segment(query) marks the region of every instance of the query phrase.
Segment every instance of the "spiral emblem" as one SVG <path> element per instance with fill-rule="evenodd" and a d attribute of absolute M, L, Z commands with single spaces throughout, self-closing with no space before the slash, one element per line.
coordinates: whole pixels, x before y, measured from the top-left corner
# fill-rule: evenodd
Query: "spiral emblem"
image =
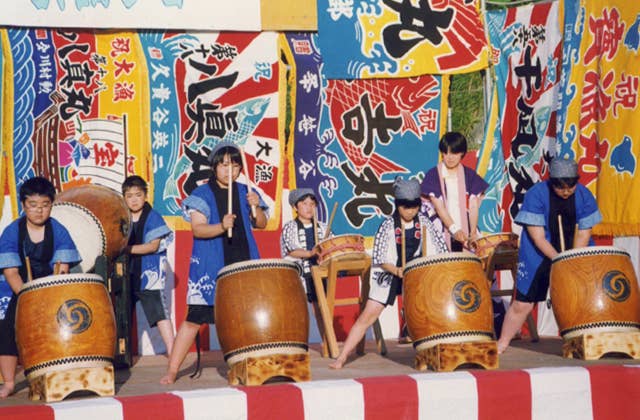
<path fill-rule="evenodd" d="M 62 328 L 74 334 L 79 334 L 87 330 L 92 323 L 92 312 L 88 305 L 79 299 L 72 299 L 64 302 L 59 308 L 57 312 L 57 322 Z"/>
<path fill-rule="evenodd" d="M 617 302 L 623 302 L 629 298 L 631 291 L 630 282 L 622 272 L 616 270 L 610 271 L 605 274 L 602 281 L 602 287 L 608 297 Z"/>
<path fill-rule="evenodd" d="M 480 293 L 476 287 L 471 281 L 463 280 L 455 284 L 452 293 L 452 297 L 455 304 L 458 309 L 464 312 L 469 313 L 475 312 L 479 308 L 481 301 Z"/>

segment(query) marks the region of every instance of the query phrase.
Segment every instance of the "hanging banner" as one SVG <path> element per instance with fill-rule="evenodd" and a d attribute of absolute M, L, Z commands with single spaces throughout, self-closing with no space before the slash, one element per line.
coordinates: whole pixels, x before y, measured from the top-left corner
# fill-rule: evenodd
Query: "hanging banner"
<path fill-rule="evenodd" d="M 155 0 L 151 1 L 127 0 L 95 0 L 91 1 L 69 0 L 14 0 L 4 6 L 0 19 L 0 25 L 65 28 L 124 28 L 139 29 L 144 28 L 194 30 L 260 30 L 260 0 L 234 0 L 232 8 L 225 0 Z"/>
<path fill-rule="evenodd" d="M 408 0 L 374 0 L 354 1 L 318 0 L 318 22 L 319 44 L 325 64 L 324 73 L 328 79 L 393 78 L 415 76 L 427 74 L 445 74 L 464 73 L 486 68 L 488 64 L 488 49 L 483 25 L 478 12 L 479 2 L 474 0 L 425 0 L 420 2 Z"/>
<path fill-rule="evenodd" d="M 566 1 L 565 35 L 567 48 L 562 89 L 562 110 L 558 132 L 562 154 L 577 159 L 582 183 L 586 184 L 596 196 L 604 220 L 593 229 L 596 234 L 620 236 L 640 236 L 640 199 L 636 193 L 640 187 L 640 177 L 637 171 L 637 157 L 640 153 L 640 127 L 637 123 L 638 91 L 640 76 L 640 35 L 640 5 L 636 2 L 620 2 L 613 7 L 610 1 L 596 0 Z"/>
<path fill-rule="evenodd" d="M 537 182 L 546 177 L 547 165 L 555 151 L 556 114 L 562 42 L 558 21 L 558 2 L 492 11 L 486 14 L 496 73 L 496 87 L 498 94 L 500 133 L 506 168 L 513 194 L 504 196 L 502 207 L 510 212 L 508 220 L 512 220 L 517 213 L 527 190 Z M 504 230 L 511 231 L 514 226 L 503 226 Z"/>

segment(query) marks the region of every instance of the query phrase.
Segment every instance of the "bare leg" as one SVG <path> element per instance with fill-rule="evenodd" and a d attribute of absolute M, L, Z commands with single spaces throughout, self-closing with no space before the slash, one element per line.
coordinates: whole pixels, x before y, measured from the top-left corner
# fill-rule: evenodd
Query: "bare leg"
<path fill-rule="evenodd" d="M 511 340 L 520 329 L 526 318 L 533 308 L 534 304 L 529 302 L 524 302 L 513 300 L 505 316 L 502 327 L 500 339 L 498 341 L 497 345 L 499 354 L 503 353 L 508 347 Z"/>
<path fill-rule="evenodd" d="M 384 305 L 372 300 L 368 300 L 364 309 L 352 327 L 345 342 L 342 350 L 335 361 L 329 364 L 329 367 L 333 369 L 341 369 L 345 363 L 349 355 L 355 348 L 365 334 L 367 329 L 371 326 L 380 315 L 385 307 Z"/>
<path fill-rule="evenodd" d="M 188 321 L 184 321 L 181 325 L 174 341 L 168 364 L 167 372 L 164 377 L 161 378 L 160 383 L 165 385 L 174 383 L 178 372 L 181 365 L 185 359 L 191 345 L 194 341 L 201 325 L 192 323 Z"/>
<path fill-rule="evenodd" d="M 161 337 L 164 343 L 166 348 L 167 356 L 170 357 L 172 350 L 174 340 L 173 327 L 171 322 L 168 318 L 157 322 L 157 327 Z"/>
<path fill-rule="evenodd" d="M 15 375 L 17 364 L 17 357 L 9 355 L 0 355 L 0 372 L 4 380 L 4 384 L 0 388 L 0 399 L 4 399 L 14 393 L 15 387 Z"/>

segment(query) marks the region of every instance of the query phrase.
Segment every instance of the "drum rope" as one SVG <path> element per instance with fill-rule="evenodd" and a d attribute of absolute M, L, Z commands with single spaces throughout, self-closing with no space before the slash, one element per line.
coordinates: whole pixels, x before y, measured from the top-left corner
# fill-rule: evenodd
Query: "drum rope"
<path fill-rule="evenodd" d="M 59 365 L 63 365 L 79 363 L 90 362 L 102 362 L 109 363 L 113 364 L 114 359 L 110 357 L 104 356 L 94 356 L 88 355 L 86 356 L 79 356 L 56 359 L 35 365 L 24 370 L 24 375 L 27 376 L 36 371 L 47 368 L 52 367 Z"/>
<path fill-rule="evenodd" d="M 298 342 L 294 342 L 287 341 L 283 342 L 277 342 L 265 343 L 249 346 L 243 347 L 224 354 L 224 360 L 227 361 L 231 358 L 242 354 L 252 352 L 264 350 L 283 348 L 291 347 L 295 348 L 299 348 L 305 351 L 308 351 L 308 345 L 304 343 Z"/>
<path fill-rule="evenodd" d="M 354 243 L 356 244 L 349 243 L 345 243 L 347 244 L 337 245 L 327 250 L 320 253 L 319 256 L 319 260 L 323 260 L 325 256 L 333 253 L 336 251 L 341 251 L 346 249 L 358 252 L 363 252 L 365 249 L 363 243 Z"/>
<path fill-rule="evenodd" d="M 597 249 L 597 247 L 590 247 L 592 248 L 581 249 L 580 253 L 560 254 L 553 260 L 554 262 L 558 261 L 567 260 L 573 258 L 587 256 L 610 255 L 615 255 L 631 257 L 629 253 L 623 250 L 619 249 L 613 249 L 607 246 L 606 249 Z"/>
<path fill-rule="evenodd" d="M 629 328 L 640 329 L 640 324 L 635 322 L 627 321 L 599 321 L 601 322 L 596 322 L 584 324 L 563 330 L 561 331 L 561 335 L 564 336 L 571 333 L 583 330 L 598 328 L 617 327 L 624 327 Z M 601 332 L 606 332 L 605 330 Z"/>
<path fill-rule="evenodd" d="M 62 279 L 44 282 L 42 283 L 36 284 L 32 282 L 26 287 L 22 289 L 19 293 L 19 295 L 35 290 L 53 286 L 65 285 L 68 284 L 83 283 L 83 284 L 87 283 L 100 284 L 104 286 L 104 280 L 101 278 L 83 278 L 79 279 L 75 278 L 76 279 Z"/>
<path fill-rule="evenodd" d="M 196 352 L 196 363 L 194 372 L 189 376 L 192 379 L 196 379 L 200 377 L 202 372 L 201 363 L 201 343 L 200 332 L 198 331 L 195 338 Z"/>
<path fill-rule="evenodd" d="M 415 348 L 425 343 L 432 341 L 440 340 L 449 338 L 453 338 L 469 336 L 475 336 L 479 335 L 488 337 L 493 338 L 493 332 L 484 331 L 476 330 L 469 330 L 465 331 L 457 331 L 434 335 L 427 337 L 414 341 L 413 346 Z"/>

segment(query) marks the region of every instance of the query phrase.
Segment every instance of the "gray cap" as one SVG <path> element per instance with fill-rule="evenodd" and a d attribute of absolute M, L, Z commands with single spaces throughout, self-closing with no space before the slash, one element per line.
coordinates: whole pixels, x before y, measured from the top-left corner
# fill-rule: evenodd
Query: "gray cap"
<path fill-rule="evenodd" d="M 231 142 L 226 141 L 222 141 L 217 144 L 214 147 L 209 154 L 208 158 L 208 162 L 211 163 L 213 162 L 213 159 L 217 152 L 226 147 L 231 147 L 237 149 L 239 152 L 239 146 Z"/>
<path fill-rule="evenodd" d="M 406 181 L 399 177 L 394 180 L 393 189 L 394 196 L 396 200 L 401 200 L 414 201 L 419 199 L 421 195 L 420 187 L 420 183 L 414 179 L 406 180 Z"/>
<path fill-rule="evenodd" d="M 551 178 L 574 178 L 578 177 L 578 165 L 574 160 L 570 159 L 564 159 L 559 157 L 555 157 L 551 162 L 549 166 L 549 172 Z"/>
<path fill-rule="evenodd" d="M 289 202 L 289 203 L 292 207 L 296 205 L 300 200 L 306 196 L 310 195 L 311 196 L 315 199 L 315 194 L 313 190 L 309 188 L 299 188 L 291 191 L 288 198 Z"/>

